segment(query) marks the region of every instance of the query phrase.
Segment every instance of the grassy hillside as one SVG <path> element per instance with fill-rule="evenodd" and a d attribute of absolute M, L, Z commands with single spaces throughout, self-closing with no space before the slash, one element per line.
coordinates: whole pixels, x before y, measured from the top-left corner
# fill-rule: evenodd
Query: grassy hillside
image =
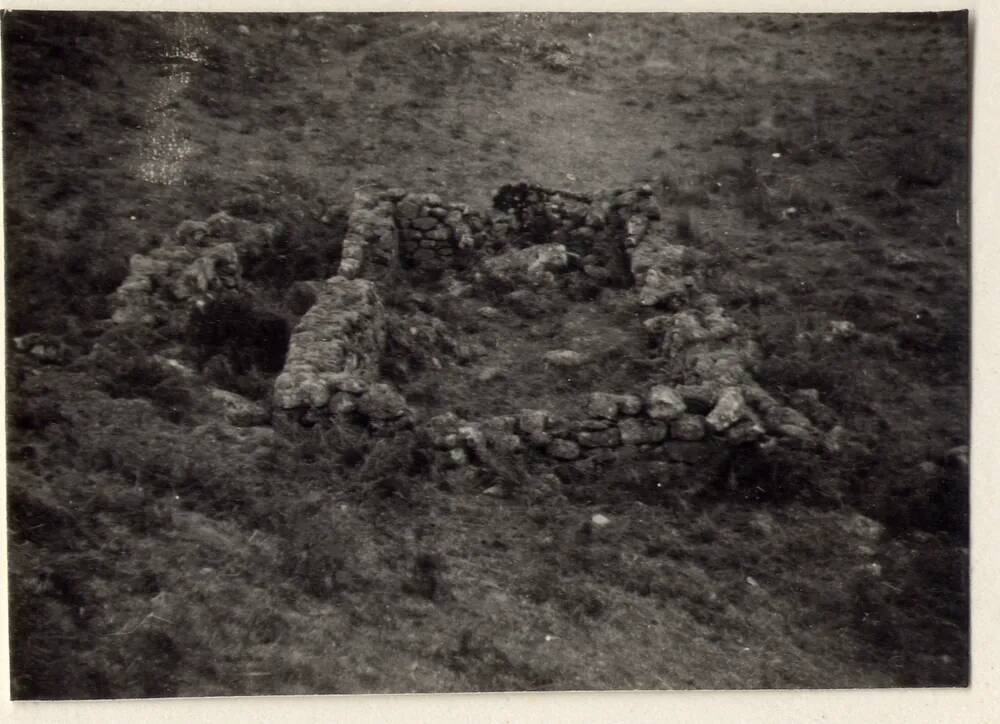
<path fill-rule="evenodd" d="M 958 453 L 969 434 L 968 48 L 964 15 L 270 15 L 63 14 L 19 12 L 3 16 L 7 334 L 43 333 L 63 346 L 49 361 L 8 344 L 8 501 L 13 695 L 52 698 L 290 693 L 622 688 L 704 688 L 964 685 L 968 680 L 968 478 Z M 576 192 L 649 181 L 679 239 L 709 255 L 713 290 L 764 351 L 759 381 L 784 396 L 810 388 L 860 440 L 854 455 L 836 465 L 804 455 L 773 469 L 766 493 L 666 478 L 630 459 L 592 467 L 501 460 L 481 469 L 440 467 L 412 436 L 376 441 L 307 430 L 229 427 L 206 396 L 210 384 L 268 404 L 274 372 L 251 351 L 231 365 L 190 337 L 111 326 L 108 296 L 125 279 L 130 255 L 156 247 L 182 222 L 219 211 L 282 224 L 284 254 L 254 272 L 253 316 L 297 317 L 288 295 L 295 282 L 328 277 L 336 270 L 351 194 L 373 183 L 430 191 L 485 208 L 498 185 L 523 178 Z M 542 402 L 555 409 L 577 394 L 655 381 L 624 308 L 581 295 L 544 300 L 539 315 L 504 309 L 489 319 L 476 311 L 492 299 L 454 301 L 432 282 L 413 282 L 386 296 L 391 316 L 401 326 L 425 313 L 443 319 L 454 343 L 484 350 L 469 364 L 444 351 L 439 372 L 421 348 L 396 350 L 408 368 L 387 371 L 425 409 L 501 414 Z M 586 347 L 605 362 L 568 387 L 529 361 L 539 350 Z M 156 365 L 154 352 L 190 361 L 194 377 Z M 833 322 L 853 331 L 824 342 Z M 507 497 L 481 494 L 501 481 Z"/>

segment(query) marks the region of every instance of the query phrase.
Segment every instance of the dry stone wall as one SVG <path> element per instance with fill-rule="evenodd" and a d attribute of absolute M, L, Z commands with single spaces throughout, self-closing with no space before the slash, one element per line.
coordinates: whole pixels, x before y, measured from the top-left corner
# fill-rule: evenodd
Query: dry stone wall
<path fill-rule="evenodd" d="M 293 331 L 286 363 L 275 383 L 273 399 L 276 406 L 284 411 L 299 408 L 327 408 L 335 392 L 357 395 L 363 394 L 377 380 L 379 364 L 386 339 L 384 310 L 373 281 L 362 279 L 351 279 L 335 275 L 318 289 L 316 302 L 303 316 Z"/>
<path fill-rule="evenodd" d="M 382 194 L 374 195 L 357 191 L 354 198 L 343 243 L 338 275 L 346 279 L 354 279 L 360 277 L 381 281 L 388 281 L 394 277 L 399 268 L 399 240 L 394 218 L 394 204 L 392 195 Z"/>

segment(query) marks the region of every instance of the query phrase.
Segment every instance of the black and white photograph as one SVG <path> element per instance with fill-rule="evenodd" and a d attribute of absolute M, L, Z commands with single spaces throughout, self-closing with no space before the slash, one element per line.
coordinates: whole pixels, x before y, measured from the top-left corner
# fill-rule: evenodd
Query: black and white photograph
<path fill-rule="evenodd" d="M 970 686 L 970 18 L 968 12 L 779 13 L 607 12 L 121 12 L 14 10 L 1 14 L 6 335 L 6 492 L 10 699 L 72 700 L 281 695 L 509 692 L 963 688 Z"/>

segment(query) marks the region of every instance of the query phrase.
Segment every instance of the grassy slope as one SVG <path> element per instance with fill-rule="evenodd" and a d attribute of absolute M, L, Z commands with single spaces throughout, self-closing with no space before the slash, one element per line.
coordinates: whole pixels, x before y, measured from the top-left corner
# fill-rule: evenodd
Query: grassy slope
<path fill-rule="evenodd" d="M 336 256 L 337 230 L 312 218 L 315 208 L 343 209 L 353 188 L 376 178 L 486 205 L 491 188 L 517 177 L 582 190 L 646 178 L 657 182 L 670 218 L 690 220 L 695 243 L 716 255 L 719 289 L 737 317 L 764 339 L 766 381 L 780 389 L 817 386 L 854 429 L 872 434 L 878 463 L 852 479 L 851 504 L 891 525 L 887 538 L 869 542 L 883 571 L 877 582 L 864 571 L 871 559 L 845 531 L 851 509 L 676 498 L 671 505 L 642 505 L 629 490 L 626 468 L 580 485 L 556 484 L 538 469 L 513 500 L 478 495 L 486 483 L 451 472 L 432 479 L 418 471 L 389 481 L 375 462 L 353 469 L 327 440 L 280 440 L 269 446 L 216 438 L 208 411 L 190 400 L 182 417 L 161 414 L 178 399 L 135 386 L 123 395 L 112 368 L 32 369 L 16 358 L 8 372 L 13 424 L 10 428 L 15 693 L 28 696 L 93 696 L 510 688 L 822 686 L 959 683 L 965 680 L 963 522 L 945 521 L 916 465 L 967 439 L 967 274 L 964 35 L 950 20 L 681 16 L 644 20 L 624 16 L 118 17 L 59 25 L 49 16 L 7 17 L 6 199 L 10 332 L 65 331 L 85 344 L 131 254 L 153 243 L 182 219 L 206 216 L 240 190 L 264 193 L 271 212 L 292 221 L 294 242 Z M 491 351 L 471 369 L 447 368 L 445 381 L 469 379 L 487 365 L 508 366 L 508 382 L 484 390 L 485 405 L 499 412 L 543 394 L 555 406 L 571 392 L 531 369 L 530 355 L 598 330 L 609 349 L 628 348 L 630 332 L 614 308 L 573 304 L 573 325 L 542 341 L 509 314 L 489 322 L 462 308 L 452 320 Z M 886 343 L 796 356 L 787 352 L 795 333 L 833 319 L 848 319 Z M 172 50 L 207 61 L 174 60 L 191 82 L 172 95 L 161 57 Z M 937 159 L 946 179 L 935 186 L 922 185 L 922 158 Z M 553 72 L 545 59 L 560 48 L 574 59 L 575 69 Z M 433 402 L 445 408 L 476 403 L 454 387 Z M 904 270 L 887 267 L 887 248 L 916 257 Z M 599 510 L 613 519 L 608 529 L 592 530 L 585 522 Z M 316 277 L 316 264 L 304 263 L 294 276 Z"/>

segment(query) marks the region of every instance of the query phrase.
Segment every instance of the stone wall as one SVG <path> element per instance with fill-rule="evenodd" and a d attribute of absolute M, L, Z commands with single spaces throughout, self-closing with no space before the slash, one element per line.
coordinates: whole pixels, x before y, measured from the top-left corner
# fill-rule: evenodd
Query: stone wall
<path fill-rule="evenodd" d="M 493 195 L 494 209 L 488 220 L 492 237 L 497 244 L 522 243 L 555 243 L 565 245 L 570 252 L 583 257 L 596 255 L 597 260 L 607 263 L 642 239 L 651 221 L 660 219 L 661 212 L 651 186 L 643 183 L 635 187 L 601 191 L 591 195 L 546 188 L 524 182 L 501 187 Z"/>
<path fill-rule="evenodd" d="M 328 407 L 335 393 L 361 394 L 377 379 L 381 355 L 386 342 L 385 317 L 383 306 L 372 281 L 334 276 L 319 288 L 316 301 L 300 320 L 293 331 L 285 366 L 275 382 L 273 400 L 276 407 L 283 410 L 302 408 L 323 409 Z"/>
<path fill-rule="evenodd" d="M 372 195 L 357 191 L 354 197 L 342 246 L 341 260 L 337 274 L 346 279 L 354 279 L 360 277 L 381 281 L 389 281 L 397 273 L 399 264 L 399 240 L 393 216 L 394 206 L 392 199 L 383 194 Z"/>

